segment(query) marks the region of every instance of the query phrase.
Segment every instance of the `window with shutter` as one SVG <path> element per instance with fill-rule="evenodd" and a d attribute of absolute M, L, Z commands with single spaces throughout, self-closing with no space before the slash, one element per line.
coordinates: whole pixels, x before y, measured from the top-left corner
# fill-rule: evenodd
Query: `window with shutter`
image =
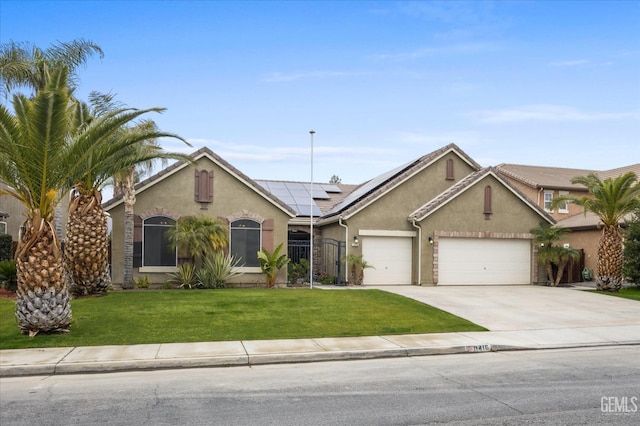
<path fill-rule="evenodd" d="M 202 211 L 208 209 L 208 204 L 213 202 L 213 170 L 199 170 L 195 169 L 194 190 L 194 197 L 196 202 L 200 203 Z"/>

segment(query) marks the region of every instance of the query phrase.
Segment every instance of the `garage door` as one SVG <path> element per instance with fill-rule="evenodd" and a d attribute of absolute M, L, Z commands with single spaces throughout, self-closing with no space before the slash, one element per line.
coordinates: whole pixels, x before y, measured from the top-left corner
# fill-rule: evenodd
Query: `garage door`
<path fill-rule="evenodd" d="M 369 285 L 411 285 L 412 244 L 412 238 L 406 237 L 389 237 L 367 236 L 362 238 L 363 259 L 375 268 L 366 269 L 364 275 L 364 284 Z"/>
<path fill-rule="evenodd" d="M 438 250 L 438 285 L 488 285 L 531 284 L 531 244 L 529 240 L 507 239 L 476 239 L 454 238 L 440 238 Z"/>

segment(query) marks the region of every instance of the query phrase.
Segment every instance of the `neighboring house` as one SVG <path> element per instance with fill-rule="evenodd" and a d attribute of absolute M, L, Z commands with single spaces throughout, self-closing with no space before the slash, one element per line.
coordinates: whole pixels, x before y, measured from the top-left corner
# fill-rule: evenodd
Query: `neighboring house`
<path fill-rule="evenodd" d="M 17 241 L 18 239 L 20 227 L 25 218 L 24 214 L 25 208 L 16 198 L 5 194 L 6 195 L 0 195 L 0 233 L 6 233 L 11 235 L 13 241 Z M 0 181 L 0 189 L 4 189 L 9 187 L 2 181 Z"/>
<path fill-rule="evenodd" d="M 536 251 L 529 231 L 541 221 L 554 222 L 552 218 L 491 168 L 484 169 L 453 143 L 380 176 L 358 187 L 316 222 L 323 237 L 346 241 L 347 254 L 360 255 L 374 268 L 365 270 L 364 285 L 407 285 L 531 284 L 537 282 Z"/>
<path fill-rule="evenodd" d="M 26 218 L 26 210 L 23 204 L 14 197 L 5 194 L 0 196 L 0 234 L 4 228 L 6 233 L 12 236 L 14 242 L 18 241 L 20 229 Z M 64 243 L 64 228 L 67 218 L 69 198 L 64 196 L 56 210 L 54 221 L 55 228 L 59 239 Z M 10 188 L 6 183 L 0 180 L 0 189 Z"/>
<path fill-rule="evenodd" d="M 584 214 L 582 207 L 570 203 L 566 204 L 555 210 L 550 210 L 551 200 L 560 195 L 568 195 L 577 197 L 590 196 L 587 188 L 581 185 L 570 183 L 573 178 L 595 173 L 601 178 L 614 178 L 628 172 L 633 172 L 640 177 L 640 163 L 614 169 L 601 171 L 593 170 L 508 164 L 501 164 L 495 168 L 501 175 L 526 195 L 540 207 L 553 216 L 558 226 L 569 229 L 573 232 L 568 233 L 560 244 L 568 244 L 572 247 L 583 250 L 585 256 L 579 265 L 596 271 L 598 241 L 601 235 L 601 224 L 598 217 L 591 213 Z M 566 278 L 579 281 L 580 277 L 578 272 Z"/>
<path fill-rule="evenodd" d="M 169 246 L 166 234 L 168 228 L 174 226 L 181 217 L 201 214 L 220 219 L 229 227 L 229 252 L 242 259 L 244 275 L 238 278 L 238 283 L 252 285 L 263 285 L 265 281 L 260 269 L 256 253 L 263 247 L 270 251 L 281 243 L 287 244 L 288 223 L 297 213 L 287 205 L 207 148 L 203 148 L 192 154 L 193 163 L 177 162 L 136 185 L 134 245 L 134 276 L 146 276 L 152 284 L 166 282 L 166 273 L 177 270 L 179 252 Z M 112 219 L 112 278 L 114 283 L 122 283 L 123 275 L 124 229 L 124 205 L 121 197 L 117 197 L 103 204 Z M 277 283 L 286 283 L 286 267 L 277 276 Z"/>

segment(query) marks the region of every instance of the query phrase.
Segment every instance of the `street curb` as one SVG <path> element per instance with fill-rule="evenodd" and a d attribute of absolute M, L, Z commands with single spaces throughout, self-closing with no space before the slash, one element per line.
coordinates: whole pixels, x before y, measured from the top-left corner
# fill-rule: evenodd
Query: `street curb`
<path fill-rule="evenodd" d="M 498 345 L 484 344 L 478 345 L 427 347 L 341 351 L 243 355 L 226 356 L 142 359 L 134 360 L 83 362 L 63 362 L 28 365 L 12 365 L 0 366 L 0 378 L 31 376 L 42 376 L 76 374 L 92 374 L 117 372 L 196 368 L 232 367 L 321 362 L 430 356 L 460 354 L 473 354 L 493 352 L 587 348 L 618 346 L 640 346 L 640 339 L 635 341 L 569 344 L 552 344 L 529 346 Z"/>

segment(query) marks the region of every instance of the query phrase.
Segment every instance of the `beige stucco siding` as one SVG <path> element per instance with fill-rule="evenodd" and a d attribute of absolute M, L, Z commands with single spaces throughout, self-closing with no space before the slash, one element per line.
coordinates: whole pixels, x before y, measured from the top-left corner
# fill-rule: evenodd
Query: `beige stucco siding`
<path fill-rule="evenodd" d="M 281 243 L 287 244 L 287 226 L 290 216 L 277 206 L 230 173 L 206 157 L 202 157 L 196 164 L 185 167 L 164 179 L 158 181 L 137 194 L 137 198 L 133 213 L 144 218 L 159 214 L 164 214 L 177 219 L 181 217 L 202 214 L 209 217 L 230 219 L 249 218 L 262 222 L 269 219 L 273 219 L 273 244 L 270 250 Z M 123 275 L 124 217 L 124 205 L 120 204 L 110 210 L 113 221 L 112 275 L 114 283 L 121 283 Z M 196 168 L 200 170 L 213 170 L 213 202 L 206 204 L 207 209 L 202 209 L 200 203 L 195 201 L 194 192 L 194 177 Z M 247 273 L 235 280 L 247 284 L 263 283 L 264 279 L 261 273 Z M 161 283 L 166 280 L 166 275 L 158 273 L 145 273 L 152 282 Z M 277 283 L 286 283 L 286 271 L 284 267 L 277 279 Z"/>
<path fill-rule="evenodd" d="M 433 253 L 437 251 L 438 235 L 456 236 L 471 235 L 478 237 L 530 238 L 529 231 L 537 226 L 544 219 L 529 206 L 492 176 L 488 175 L 428 216 L 420 224 L 422 231 L 422 284 L 434 284 L 434 262 L 438 262 Z M 487 221 L 484 211 L 484 190 L 488 184 L 492 189 L 492 213 Z M 429 237 L 433 238 L 434 244 L 428 242 Z"/>

